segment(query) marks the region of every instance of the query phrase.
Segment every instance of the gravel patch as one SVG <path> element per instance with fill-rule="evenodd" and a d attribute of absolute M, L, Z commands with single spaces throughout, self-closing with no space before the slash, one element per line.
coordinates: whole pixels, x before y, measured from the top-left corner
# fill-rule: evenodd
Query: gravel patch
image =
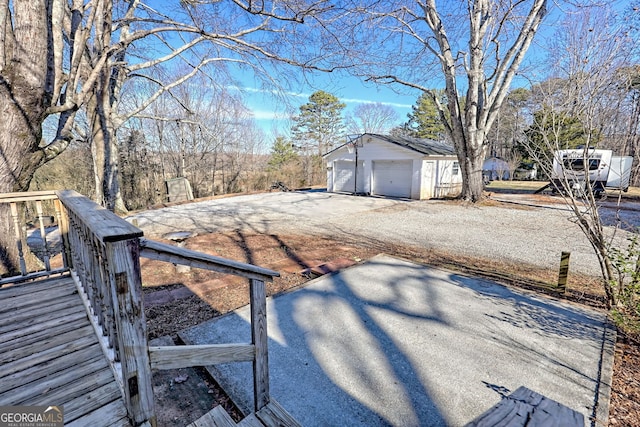
<path fill-rule="evenodd" d="M 156 238 L 173 231 L 219 232 L 239 230 L 263 233 L 292 232 L 313 235 L 327 235 L 353 241 L 399 243 L 437 249 L 465 255 L 515 262 L 557 270 L 562 251 L 571 252 L 571 271 L 592 275 L 599 275 L 599 266 L 589 242 L 577 226 L 570 221 L 571 213 L 561 204 L 533 204 L 524 195 L 500 195 L 501 203 L 479 206 L 453 201 L 430 200 L 414 201 L 364 197 L 312 191 L 311 192 L 265 193 L 208 200 L 137 213 L 129 217 L 129 221 L 135 221 L 148 237 Z M 619 232 L 617 236 L 624 237 L 624 232 Z"/>

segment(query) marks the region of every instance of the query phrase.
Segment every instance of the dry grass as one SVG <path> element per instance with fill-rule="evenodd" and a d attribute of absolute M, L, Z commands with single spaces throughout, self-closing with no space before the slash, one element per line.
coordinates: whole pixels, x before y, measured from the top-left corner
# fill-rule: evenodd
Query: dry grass
<path fill-rule="evenodd" d="M 516 193 L 532 193 L 548 184 L 548 181 L 493 181 L 486 187 L 488 191 Z M 629 199 L 640 199 L 640 187 L 630 187 L 628 192 L 622 192 L 622 197 Z M 607 193 L 610 197 L 618 194 L 614 191 L 609 191 Z"/>

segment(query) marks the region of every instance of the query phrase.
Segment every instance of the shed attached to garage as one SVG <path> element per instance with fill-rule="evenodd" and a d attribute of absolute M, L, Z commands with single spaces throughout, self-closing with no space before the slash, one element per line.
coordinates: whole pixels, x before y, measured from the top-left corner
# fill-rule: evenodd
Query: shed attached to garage
<path fill-rule="evenodd" d="M 432 140 L 403 137 L 389 136 L 367 133 L 349 139 L 349 141 L 324 155 L 327 167 L 327 191 L 417 199 L 427 199 L 460 194 L 462 178 L 454 148 L 450 145 Z"/>

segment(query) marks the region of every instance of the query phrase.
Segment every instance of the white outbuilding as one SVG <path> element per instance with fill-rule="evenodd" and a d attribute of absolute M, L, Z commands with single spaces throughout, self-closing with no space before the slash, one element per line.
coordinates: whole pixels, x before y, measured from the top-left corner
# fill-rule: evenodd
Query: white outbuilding
<path fill-rule="evenodd" d="M 416 199 L 429 199 L 460 194 L 462 179 L 459 165 L 453 146 L 433 140 L 366 133 L 348 138 L 348 142 L 323 155 L 327 168 L 327 191 Z"/>

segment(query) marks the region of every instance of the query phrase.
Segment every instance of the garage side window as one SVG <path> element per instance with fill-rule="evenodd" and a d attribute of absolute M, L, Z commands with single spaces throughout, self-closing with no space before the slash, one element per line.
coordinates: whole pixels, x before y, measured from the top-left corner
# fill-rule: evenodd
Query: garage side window
<path fill-rule="evenodd" d="M 452 175 L 455 176 L 459 175 L 460 173 L 460 169 L 458 160 L 453 162 L 452 171 Z"/>

